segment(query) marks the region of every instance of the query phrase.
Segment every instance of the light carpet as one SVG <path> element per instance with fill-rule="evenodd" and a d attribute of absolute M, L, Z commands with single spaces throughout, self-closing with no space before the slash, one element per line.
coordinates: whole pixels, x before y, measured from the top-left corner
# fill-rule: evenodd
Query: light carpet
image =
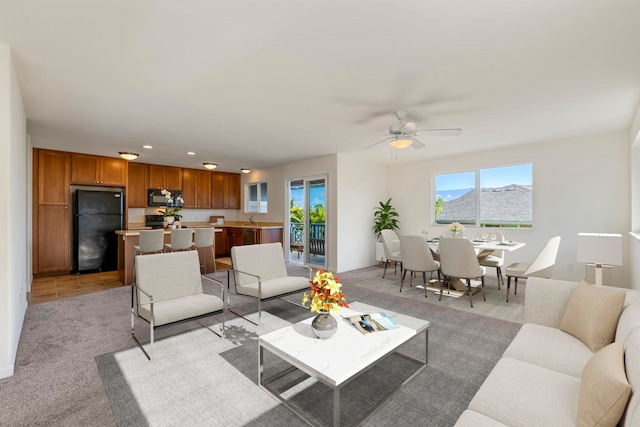
<path fill-rule="evenodd" d="M 138 347 L 95 357 L 118 426 L 166 426 L 245 425 L 264 413 L 274 411 L 276 417 L 285 420 L 292 418 L 292 414 L 284 407 L 277 408 L 278 403 L 220 356 L 222 352 L 243 344 L 248 340 L 257 340 L 257 335 L 286 326 L 290 323 L 268 313 L 263 313 L 262 325 L 257 327 L 239 318 L 226 322 L 227 339 L 220 338 L 205 327 L 156 341 L 152 350 L 152 360 L 148 361 Z M 257 354 L 254 359 L 257 367 Z"/>
<path fill-rule="evenodd" d="M 156 341 L 152 362 L 148 362 L 139 349 L 135 348 L 96 357 L 99 370 L 118 425 L 278 425 L 305 425 L 303 421 L 257 385 L 257 335 L 309 317 L 309 312 L 283 302 L 274 301 L 263 314 L 263 325 L 259 328 L 239 318 L 227 322 L 227 339 L 223 340 L 205 328 Z M 352 301 L 356 300 L 430 321 L 428 367 L 376 409 L 362 424 L 371 426 L 400 425 L 446 426 L 453 425 L 519 329 L 519 324 L 380 293 L 375 291 L 352 287 L 349 294 Z M 387 390 L 415 370 L 415 366 L 406 366 L 406 358 L 390 357 L 344 388 L 343 417 L 346 425 L 359 421 L 359 417 L 388 395 Z M 324 385 L 308 380 L 304 374 L 284 379 L 283 389 L 296 384 L 296 392 L 288 395 L 293 405 L 310 416 L 320 425 L 329 425 L 331 421 L 331 390 Z M 424 338 L 419 337 L 403 347 L 403 351 L 419 357 L 424 353 Z M 278 368 L 278 360 L 273 356 L 265 361 L 270 366 Z"/>

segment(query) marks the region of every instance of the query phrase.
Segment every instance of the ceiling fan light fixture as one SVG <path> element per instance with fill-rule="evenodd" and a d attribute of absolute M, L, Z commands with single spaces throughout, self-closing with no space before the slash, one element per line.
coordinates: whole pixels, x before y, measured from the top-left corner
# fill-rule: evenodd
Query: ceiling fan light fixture
<path fill-rule="evenodd" d="M 129 161 L 137 159 L 139 155 L 138 153 L 128 152 L 119 152 L 120 157 Z"/>
<path fill-rule="evenodd" d="M 242 168 L 240 169 L 242 173 L 247 174 L 251 172 L 251 169 L 247 168 Z"/>
<path fill-rule="evenodd" d="M 397 149 L 403 149 L 409 147 L 412 143 L 413 142 L 409 139 L 395 139 L 390 142 L 389 143 L 390 146 Z"/>
<path fill-rule="evenodd" d="M 216 163 L 208 162 L 206 162 L 202 165 L 207 169 L 212 170 L 216 168 L 217 168 L 218 164 Z"/>

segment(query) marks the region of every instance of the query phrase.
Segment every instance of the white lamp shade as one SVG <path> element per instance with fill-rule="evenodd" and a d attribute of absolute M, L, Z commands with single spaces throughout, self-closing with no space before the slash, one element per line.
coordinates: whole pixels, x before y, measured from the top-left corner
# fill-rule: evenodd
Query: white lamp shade
<path fill-rule="evenodd" d="M 579 233 L 577 239 L 577 261 L 587 263 L 597 263 L 611 265 L 622 265 L 622 234 L 586 233 Z"/>

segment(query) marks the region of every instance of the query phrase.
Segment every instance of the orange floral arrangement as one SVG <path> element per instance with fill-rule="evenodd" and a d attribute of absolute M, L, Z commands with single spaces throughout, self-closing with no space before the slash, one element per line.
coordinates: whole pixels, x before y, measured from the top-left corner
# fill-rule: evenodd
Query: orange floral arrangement
<path fill-rule="evenodd" d="M 325 272 L 321 269 L 318 269 L 313 280 L 310 281 L 311 285 L 310 298 L 306 292 L 303 296 L 302 304 L 304 305 L 310 301 L 310 311 L 319 313 L 326 312 L 338 312 L 341 307 L 348 307 L 346 300 L 346 296 L 341 289 L 341 284 L 338 277 L 334 277 L 331 272 Z"/>

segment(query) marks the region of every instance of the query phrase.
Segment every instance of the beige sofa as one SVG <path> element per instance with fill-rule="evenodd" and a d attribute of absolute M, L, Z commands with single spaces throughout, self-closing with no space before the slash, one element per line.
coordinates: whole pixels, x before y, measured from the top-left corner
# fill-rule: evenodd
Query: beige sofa
<path fill-rule="evenodd" d="M 640 291 L 608 287 L 598 287 L 592 292 L 625 292 L 624 304 L 620 298 L 622 312 L 617 323 L 611 324 L 611 337 L 615 336 L 615 343 L 595 354 L 582 340 L 560 329 L 567 329 L 565 312 L 568 306 L 578 307 L 572 299 L 575 289 L 586 289 L 577 283 L 550 279 L 528 278 L 525 294 L 525 312 L 526 322 L 489 375 L 457 422 L 456 426 L 490 427 L 497 426 L 548 426 L 616 425 L 615 412 L 603 408 L 610 396 L 616 396 L 615 402 L 624 413 L 618 425 L 625 427 L 640 426 L 640 309 Z M 618 379 L 625 376 L 631 387 L 630 398 L 618 397 L 604 385 L 594 382 L 593 376 L 612 376 L 613 371 L 619 371 Z M 618 349 L 619 367 L 613 368 L 613 364 L 599 364 L 606 350 L 610 355 L 614 348 Z M 596 421 L 585 422 L 585 412 L 599 410 L 606 414 Z M 593 317 L 598 322 L 613 311 L 608 309 L 600 312 L 593 311 Z M 591 305 L 583 300 L 580 309 L 588 315 Z M 600 393 L 597 399 L 589 401 L 590 392 Z"/>

